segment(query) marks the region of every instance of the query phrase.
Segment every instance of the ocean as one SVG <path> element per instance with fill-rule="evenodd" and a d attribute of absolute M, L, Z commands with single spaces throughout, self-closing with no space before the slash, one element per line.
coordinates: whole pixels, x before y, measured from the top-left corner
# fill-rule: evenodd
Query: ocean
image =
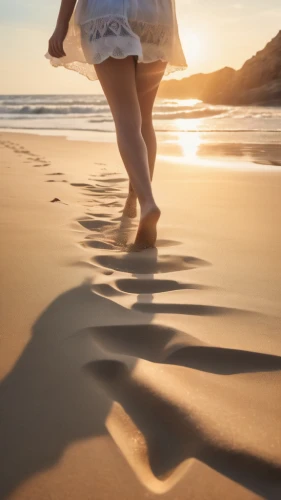
<path fill-rule="evenodd" d="M 184 100 L 168 99 L 156 99 L 153 118 L 158 139 L 160 143 L 177 144 L 184 160 L 199 162 L 204 158 L 211 156 L 221 157 L 226 155 L 231 159 L 240 159 L 258 164 L 281 166 L 281 107 L 235 106 L 210 105 L 195 99 Z M 103 95 L 0 95 L 0 130 L 35 133 L 45 135 L 64 135 L 70 140 L 80 140 L 110 142 L 115 141 L 114 125 L 107 102 Z"/>

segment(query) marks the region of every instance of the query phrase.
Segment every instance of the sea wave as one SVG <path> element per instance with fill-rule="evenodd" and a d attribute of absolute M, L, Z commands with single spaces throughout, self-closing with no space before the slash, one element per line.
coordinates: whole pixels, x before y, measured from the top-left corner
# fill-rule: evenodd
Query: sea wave
<path fill-rule="evenodd" d="M 109 107 L 81 106 L 46 106 L 27 105 L 23 106 L 0 106 L 0 115 L 26 115 L 24 116 L 44 115 L 97 115 L 102 118 L 103 117 L 107 118 L 110 113 Z M 172 111 L 160 106 L 161 107 L 155 107 L 155 111 L 152 117 L 156 120 L 169 120 L 180 119 L 201 118 L 215 116 L 224 113 L 225 111 L 221 109 L 211 109 L 207 108 L 199 109 L 181 107 L 176 111 Z"/>
<path fill-rule="evenodd" d="M 164 112 L 162 113 L 171 112 L 169 113 L 193 110 L 198 109 L 202 109 L 202 105 L 191 106 L 185 105 L 169 106 L 171 105 L 163 105 L 155 104 L 153 109 L 154 109 L 155 112 Z"/>
<path fill-rule="evenodd" d="M 152 117 L 156 120 L 164 120 L 185 119 L 193 119 L 209 117 L 216 116 L 225 112 L 224 110 L 216 109 L 218 110 L 204 108 L 204 109 L 189 111 L 176 112 L 168 113 L 154 113 Z"/>
<path fill-rule="evenodd" d="M 9 114 L 14 114 L 37 115 L 52 115 L 56 114 L 63 115 L 78 114 L 82 115 L 87 114 L 98 114 L 109 113 L 109 108 L 105 107 L 97 108 L 89 105 L 85 106 L 30 106 L 26 105 L 18 107 L 14 106 L 0 106 L 0 114 L 4 115 Z"/>
<path fill-rule="evenodd" d="M 69 97 L 64 101 L 63 97 L 46 100 L 42 98 L 38 99 L 34 97 L 26 98 L 24 95 L 22 99 L 15 98 L 11 100 L 7 100 L 0 97 L 0 105 L 15 106 L 24 106 L 33 104 L 39 106 L 66 106 L 79 105 L 84 106 L 82 105 L 91 106 L 104 106 L 108 105 L 106 99 L 98 99 L 91 97 L 91 99 L 69 99 Z"/>
<path fill-rule="evenodd" d="M 106 106 L 110 109 L 106 100 L 95 101 L 97 100 L 87 101 L 70 101 L 72 100 L 62 101 L 60 100 L 57 102 L 53 100 L 51 101 L 40 100 L 20 101 L 15 100 L 13 101 L 0 100 L 0 107 L 8 106 L 14 108 L 29 106 L 46 106 L 57 107 L 82 106 L 95 107 Z M 182 105 L 165 105 L 155 103 L 154 109 L 159 112 L 168 112 L 189 110 L 198 109 L 198 105 L 194 106 Z"/>
<path fill-rule="evenodd" d="M 60 115 L 79 114 L 108 114 L 110 111 L 109 106 L 100 106 L 86 104 L 77 106 L 72 104 L 70 105 L 63 104 L 55 105 L 47 105 L 46 103 L 43 105 L 39 105 L 35 104 L 29 105 L 26 104 L 21 106 L 17 104 L 0 106 L 0 114 L 4 115 L 8 114 L 40 115 L 52 115 L 56 114 Z M 180 106 L 176 109 L 172 107 L 155 106 L 154 111 L 157 116 L 159 115 L 159 119 L 169 119 L 185 117 L 184 114 L 193 112 L 199 114 L 206 111 L 207 115 L 208 116 L 222 112 L 223 111 L 207 109 L 196 110 L 192 107 Z"/>

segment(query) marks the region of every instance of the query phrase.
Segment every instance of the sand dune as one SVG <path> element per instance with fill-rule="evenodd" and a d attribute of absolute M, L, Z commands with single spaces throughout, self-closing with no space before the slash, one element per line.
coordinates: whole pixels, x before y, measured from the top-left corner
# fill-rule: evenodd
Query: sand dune
<path fill-rule="evenodd" d="M 281 283 L 280 262 L 281 240 L 279 228 L 281 173 L 224 169 L 202 169 L 162 162 L 156 172 L 155 189 L 164 214 L 160 223 L 157 248 L 139 253 L 127 251 L 137 229 L 136 222 L 122 219 L 120 209 L 126 194 L 127 182 L 114 145 L 69 142 L 64 139 L 5 133 L 0 136 L 2 193 L 1 198 L 1 311 L 0 456 L 1 464 L 0 497 L 16 500 L 157 499 L 170 500 L 279 499 L 281 492 L 281 335 Z"/>

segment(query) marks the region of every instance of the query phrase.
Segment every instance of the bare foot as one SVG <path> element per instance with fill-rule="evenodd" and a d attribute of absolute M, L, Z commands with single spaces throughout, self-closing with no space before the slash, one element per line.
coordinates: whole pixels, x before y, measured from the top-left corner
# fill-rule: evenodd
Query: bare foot
<path fill-rule="evenodd" d="M 129 194 L 126 201 L 123 211 L 123 215 L 129 218 L 136 218 L 137 214 L 137 198 L 134 196 L 132 196 Z"/>
<path fill-rule="evenodd" d="M 160 210 L 155 204 L 148 206 L 142 215 L 141 218 L 135 242 L 132 249 L 135 251 L 139 251 L 150 248 L 154 248 L 156 243 L 157 235 L 157 224 L 161 214 Z"/>

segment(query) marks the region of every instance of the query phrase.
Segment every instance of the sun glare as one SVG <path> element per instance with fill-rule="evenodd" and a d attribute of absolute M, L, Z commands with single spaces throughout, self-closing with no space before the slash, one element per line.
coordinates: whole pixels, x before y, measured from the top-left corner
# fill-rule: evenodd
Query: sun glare
<path fill-rule="evenodd" d="M 197 61 L 200 57 L 202 52 L 202 42 L 200 37 L 195 33 L 185 33 L 187 34 L 183 34 L 182 39 L 184 50 L 187 57 L 190 63 Z"/>
<path fill-rule="evenodd" d="M 197 157 L 199 147 L 201 143 L 200 137 L 199 133 L 189 133 L 191 134 L 183 133 L 182 132 L 178 134 L 178 141 L 181 147 L 184 159 L 188 160 L 192 160 L 194 161 Z"/>

